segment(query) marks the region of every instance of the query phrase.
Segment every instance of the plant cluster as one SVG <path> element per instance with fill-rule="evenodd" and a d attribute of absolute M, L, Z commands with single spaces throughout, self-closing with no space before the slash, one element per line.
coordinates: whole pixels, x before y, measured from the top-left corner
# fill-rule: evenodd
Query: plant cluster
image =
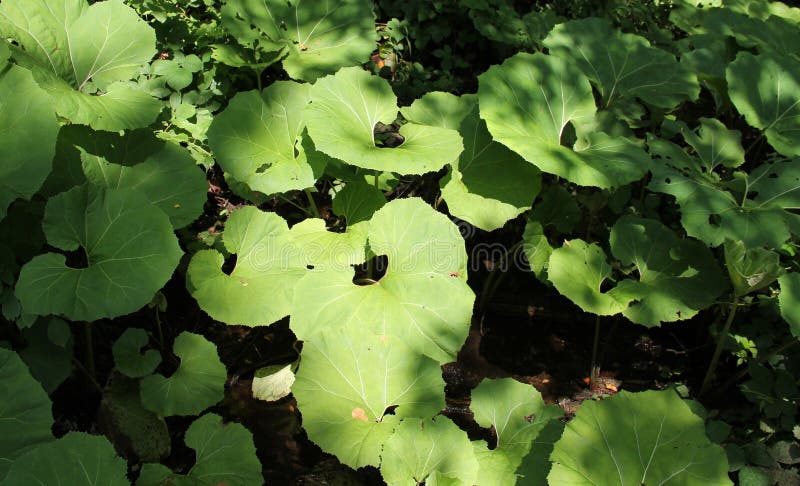
<path fill-rule="evenodd" d="M 376 467 L 385 483 L 434 485 L 611 484 L 790 484 L 799 479 L 798 356 L 792 353 L 800 335 L 800 138 L 800 10 L 764 0 L 645 2 L 530 2 L 458 0 L 427 2 L 257 0 L 3 0 L 0 4 L 0 143 L 1 297 L 4 345 L 0 348 L 0 485 L 61 483 L 66 477 L 85 484 L 262 484 L 262 469 L 252 431 L 209 410 L 224 399 L 233 377 L 203 329 L 164 329 L 160 318 L 171 298 L 164 286 L 178 278 L 201 311 L 226 325 L 254 327 L 286 322 L 296 338 L 291 360 L 254 372 L 252 395 L 267 402 L 293 396 L 308 438 L 347 467 Z M 506 273 L 483 261 L 489 273 L 476 299 L 475 254 L 468 253 L 463 229 L 514 236 L 501 260 L 519 251 L 543 291 L 562 295 L 596 322 L 588 385 L 596 393 L 601 376 L 597 340 L 606 320 L 653 328 L 682 320 L 714 336 L 701 382 L 588 398 L 571 418 L 531 386 L 509 378 L 485 379 L 470 393 L 473 434 L 447 416 L 443 365 L 454 362 Z M 55 436 L 51 395 L 71 375 L 73 363 L 102 395 L 101 417 L 107 437 L 74 430 Z M 736 420 L 756 426 L 738 431 L 701 405 L 736 386 L 754 406 Z M 152 325 L 123 327 L 111 340 L 107 374 L 98 374 L 96 327 L 133 315 L 155 317 Z M 176 442 L 195 452 L 190 467 L 178 468 L 164 460 Z M 490 66 L 478 66 L 478 45 L 500 57 Z M 182 417 L 190 417 L 185 435 L 176 441 L 169 432 Z M 728 358 L 737 361 L 728 381 L 716 368 Z"/>

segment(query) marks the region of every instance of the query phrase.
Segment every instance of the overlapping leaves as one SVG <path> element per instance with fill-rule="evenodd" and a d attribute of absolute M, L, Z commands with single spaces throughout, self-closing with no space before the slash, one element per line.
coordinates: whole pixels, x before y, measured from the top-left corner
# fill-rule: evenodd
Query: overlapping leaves
<path fill-rule="evenodd" d="M 641 178 L 649 168 L 650 159 L 640 146 L 629 139 L 594 130 L 581 131 L 581 125 L 590 122 L 597 112 L 589 81 L 572 61 L 542 54 L 519 53 L 498 66 L 494 66 L 479 77 L 479 91 L 480 114 L 494 139 L 505 145 L 545 172 L 555 174 L 579 185 L 607 188 L 618 187 Z M 568 136 L 570 128 L 574 129 L 577 139 L 571 141 Z"/>

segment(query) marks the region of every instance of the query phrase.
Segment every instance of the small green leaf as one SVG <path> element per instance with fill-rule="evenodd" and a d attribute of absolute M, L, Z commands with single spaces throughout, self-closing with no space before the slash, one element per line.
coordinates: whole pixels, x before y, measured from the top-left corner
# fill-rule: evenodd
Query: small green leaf
<path fill-rule="evenodd" d="M 49 244 L 64 251 L 77 251 L 86 257 L 86 268 L 67 262 L 64 254 L 48 253 L 37 256 L 23 266 L 16 288 L 16 293 L 26 312 L 42 315 L 61 314 L 73 320 L 93 321 L 101 318 L 125 315 L 146 305 L 171 276 L 182 254 L 167 216 L 137 192 L 127 189 L 106 190 L 86 184 L 50 198 L 47 203 L 43 225 Z"/>
<path fill-rule="evenodd" d="M 553 251 L 550 257 L 548 268 L 548 277 L 559 292 L 586 311 L 599 315 L 614 315 L 624 310 L 630 302 L 629 298 L 616 297 L 616 288 L 605 293 L 601 287 L 611 276 L 612 268 L 608 261 L 605 253 L 597 244 L 589 244 L 579 239 L 565 241 L 565 245 Z"/>
<path fill-rule="evenodd" d="M 478 465 L 473 453 L 472 446 L 465 432 L 446 417 L 440 416 L 434 420 L 407 418 L 401 422 L 386 442 L 383 449 L 383 458 L 380 469 L 384 480 L 391 485 L 419 484 L 427 481 L 434 472 L 452 479 L 458 479 L 461 484 L 469 485 L 476 484 Z"/>
<path fill-rule="evenodd" d="M 334 213 L 345 217 L 348 226 L 371 219 L 374 213 L 386 204 L 386 199 L 382 191 L 367 183 L 362 181 L 355 180 L 347 183 L 343 189 L 337 193 L 333 201 L 333 208 Z"/>
<path fill-rule="evenodd" d="M 252 393 L 254 398 L 265 401 L 276 401 L 290 394 L 291 388 L 295 381 L 295 376 L 292 363 L 287 365 L 274 365 L 256 370 L 252 382 Z"/>
<path fill-rule="evenodd" d="M 0 348 L 0 393 L 3 397 L 3 403 L 0 407 L 0 482 L 5 476 L 9 469 L 20 456 L 40 444 L 54 440 L 51 430 L 53 424 L 52 405 L 47 395 L 40 385 L 31 375 L 26 365 L 14 351 Z M 16 484 L 27 484 L 23 482 Z"/>
<path fill-rule="evenodd" d="M 204 486 L 214 486 L 225 484 L 238 486 L 263 484 L 262 467 L 257 457 L 252 435 L 245 427 L 237 423 L 224 423 L 219 415 L 208 413 L 194 421 L 188 428 L 185 438 L 186 445 L 195 450 L 196 459 L 194 464 L 186 474 L 176 474 L 160 464 L 145 464 L 136 485 L 143 486 L 169 484 L 180 484 Z"/>
<path fill-rule="evenodd" d="M 575 197 L 571 194 L 560 184 L 552 184 L 545 189 L 540 195 L 540 200 L 534 206 L 529 219 L 540 222 L 544 229 L 551 226 L 561 233 L 567 233 L 575 229 L 581 218 L 581 211 L 577 204 Z"/>
<path fill-rule="evenodd" d="M 150 349 L 143 353 L 141 351 L 149 342 L 149 338 L 147 334 L 143 329 L 133 328 L 127 328 L 113 345 L 112 350 L 114 361 L 118 370 L 127 376 L 134 378 L 140 378 L 151 374 L 161 362 L 161 357 L 158 351 L 154 349 Z"/>
<path fill-rule="evenodd" d="M 112 445 L 105 437 L 92 435 L 81 432 L 69 432 L 62 438 L 39 446 L 29 451 L 17 459 L 12 465 L 3 483 L 4 485 L 61 484 L 87 485 L 128 486 L 126 461 L 117 455 Z"/>
<path fill-rule="evenodd" d="M 51 171 L 56 139 L 59 128 L 51 103 L 44 91 L 35 83 L 29 71 L 16 66 L 12 66 L 0 76 L 0 160 L 4 160 L 0 168 L 0 219 L 4 218 L 9 205 L 17 198 L 29 199 L 42 185 Z"/>
<path fill-rule="evenodd" d="M 422 174 L 437 170 L 456 159 L 463 149 L 461 138 L 454 130 L 408 123 L 400 128 L 399 135 L 404 139 L 401 144 L 393 148 L 378 146 L 374 132 L 378 123 L 389 125 L 394 122 L 398 112 L 397 99 L 388 82 L 357 67 L 340 69 L 335 75 L 318 79 L 310 90 L 311 102 L 306 109 L 305 115 L 308 126 L 308 131 L 318 150 L 332 157 L 362 168 L 406 174 Z"/>
<path fill-rule="evenodd" d="M 650 158 L 641 147 L 628 138 L 610 135 L 600 131 L 579 131 L 581 124 L 595 115 L 596 109 L 591 87 L 587 79 L 574 63 L 550 55 L 519 53 L 497 66 L 493 66 L 479 77 L 479 95 L 480 113 L 494 139 L 508 147 L 545 172 L 555 174 L 580 185 L 604 188 L 618 187 L 642 178 L 649 168 Z M 574 143 L 565 136 L 569 126 L 573 126 L 579 137 Z"/>
<path fill-rule="evenodd" d="M 400 112 L 407 121 L 422 125 L 426 125 L 458 130 L 465 118 L 469 116 L 477 102 L 476 96 L 472 95 L 457 96 L 450 93 L 437 91 L 428 93 L 416 100 L 409 106 L 400 108 Z"/>
<path fill-rule="evenodd" d="M 305 341 L 301 363 L 293 389 L 303 420 L 303 426 L 311 440 L 315 442 L 325 451 L 336 455 L 341 462 L 353 468 L 380 464 L 380 451 L 400 420 L 409 417 L 433 417 L 444 407 L 444 385 L 439 364 L 430 358 L 424 357 L 407 347 L 401 339 L 390 335 L 377 335 L 358 325 L 351 324 L 342 328 L 327 328 Z"/>
<path fill-rule="evenodd" d="M 743 296 L 749 293 L 754 292 L 770 285 L 785 272 L 780 263 L 780 257 L 776 252 L 760 248 L 748 248 L 740 241 L 725 240 L 724 249 L 725 261 L 736 296 Z"/>
<path fill-rule="evenodd" d="M 595 18 L 567 21 L 555 27 L 543 42 L 551 54 L 576 65 L 597 87 L 602 97 L 605 109 L 620 104 L 622 112 L 638 112 L 642 108 L 625 106 L 636 103 L 637 98 L 648 104 L 669 110 L 684 101 L 696 99 L 700 93 L 695 75 L 677 61 L 672 54 L 651 46 L 645 38 L 615 29 L 608 20 Z"/>
<path fill-rule="evenodd" d="M 755 56 L 747 52 L 743 52 L 728 66 L 726 75 L 730 97 L 737 109 L 751 126 L 764 130 L 769 142 L 777 152 L 787 156 L 800 156 L 800 144 L 797 143 L 796 134 L 800 127 L 800 69 L 796 60 L 765 54 Z"/>
<path fill-rule="evenodd" d="M 793 272 L 781 276 L 778 280 L 781 291 L 778 297 L 781 313 L 781 315 L 789 325 L 791 331 L 794 336 L 800 338 L 800 273 Z"/>
<path fill-rule="evenodd" d="M 268 195 L 312 187 L 316 179 L 301 142 L 305 125 L 304 108 L 308 104 L 310 85 L 286 81 L 276 81 L 260 93 L 256 91 L 241 92 L 236 94 L 223 112 L 215 116 L 208 131 L 209 143 L 221 167 L 237 180 L 246 183 L 251 189 Z"/>
<path fill-rule="evenodd" d="M 224 385 L 227 379 L 227 370 L 218 357 L 216 346 L 200 335 L 187 332 L 183 332 L 175 339 L 174 352 L 180 359 L 180 366 L 169 378 L 159 375 L 150 375 L 141 380 L 141 391 L 142 406 L 164 417 L 176 415 L 195 415 L 222 400 L 224 395 Z"/>
<path fill-rule="evenodd" d="M 724 450 L 716 444 L 711 443 L 706 435 L 703 420 L 692 412 L 673 390 L 634 393 L 623 391 L 605 400 L 583 402 L 574 419 L 568 423 L 562 436 L 556 443 L 551 457 L 553 467 L 548 477 L 550 484 L 592 485 L 597 478 L 604 478 L 602 483 L 610 485 L 641 484 L 663 484 L 669 481 L 689 486 L 728 485 L 732 484 L 727 475 L 728 465 Z"/>
<path fill-rule="evenodd" d="M 547 273 L 547 268 L 553 249 L 544 233 L 541 223 L 533 220 L 528 220 L 524 231 L 522 240 L 523 244 L 522 248 L 530 268 L 536 275 L 539 278 L 545 277 Z"/>
<path fill-rule="evenodd" d="M 43 318 L 37 320 L 35 324 L 30 328 L 23 330 L 23 336 L 28 343 L 27 347 L 20 352 L 20 356 L 26 363 L 30 369 L 33 376 L 40 382 L 47 393 L 51 393 L 65 380 L 72 374 L 73 345 L 71 332 L 67 323 L 59 318 Z"/>

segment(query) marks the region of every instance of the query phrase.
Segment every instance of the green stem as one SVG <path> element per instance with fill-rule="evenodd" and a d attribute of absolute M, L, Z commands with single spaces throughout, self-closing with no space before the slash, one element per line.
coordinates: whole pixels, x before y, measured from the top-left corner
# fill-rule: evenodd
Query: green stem
<path fill-rule="evenodd" d="M 700 391 L 698 396 L 703 396 L 707 390 L 714 374 L 723 348 L 726 341 L 733 321 L 738 307 L 739 298 L 737 295 L 731 305 L 730 310 L 720 335 L 713 355 L 705 376 L 702 383 Z"/>
<path fill-rule="evenodd" d="M 166 355 L 164 354 L 164 340 L 162 326 L 159 313 L 158 307 L 156 305 L 155 310 L 155 316 L 157 327 L 158 334 L 159 338 L 159 345 L 162 356 Z"/>
<path fill-rule="evenodd" d="M 594 337 L 592 351 L 591 363 L 590 370 L 590 390 L 595 388 L 597 381 L 599 377 L 599 366 L 597 362 L 597 354 L 599 341 L 600 331 L 600 315 L 596 315 L 596 319 Z"/>
<path fill-rule="evenodd" d="M 491 270 L 487 279 L 484 284 L 480 297 L 478 305 L 479 313 L 483 314 L 485 311 L 485 307 L 488 301 L 495 293 L 501 283 L 507 272 L 495 268 L 494 270 Z M 511 247 L 506 253 L 499 263 L 500 267 L 506 264 L 508 255 L 513 255 L 521 245 L 521 241 Z"/>
<path fill-rule="evenodd" d="M 92 324 L 89 322 L 85 322 L 84 325 L 85 332 L 86 356 L 86 363 L 90 377 L 92 381 L 96 381 L 96 371 L 93 347 L 92 330 Z"/>
<path fill-rule="evenodd" d="M 257 85 L 258 91 L 261 92 L 262 90 L 262 85 L 261 76 L 262 70 L 254 70 L 256 75 Z"/>
<path fill-rule="evenodd" d="M 380 173 L 378 172 L 377 171 L 374 175 L 374 185 L 376 189 L 380 190 Z"/>
<path fill-rule="evenodd" d="M 306 188 L 304 191 L 308 200 L 309 204 L 310 207 L 313 213 L 317 218 L 321 218 L 321 216 L 310 189 Z"/>
<path fill-rule="evenodd" d="M 313 216 L 313 215 L 308 209 L 301 206 L 292 201 L 284 196 L 280 194 L 277 194 L 278 198 L 279 198 L 285 202 L 290 204 L 304 213 L 309 216 Z"/>

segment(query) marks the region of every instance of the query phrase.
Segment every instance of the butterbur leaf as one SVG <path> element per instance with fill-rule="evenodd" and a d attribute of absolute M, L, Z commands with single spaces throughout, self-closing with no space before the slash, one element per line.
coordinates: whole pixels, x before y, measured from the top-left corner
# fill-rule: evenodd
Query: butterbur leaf
<path fill-rule="evenodd" d="M 741 241 L 748 247 L 770 246 L 778 249 L 790 236 L 790 227 L 795 224 L 796 216 L 785 210 L 800 207 L 800 165 L 793 160 L 785 160 L 762 164 L 748 174 L 736 173 L 743 181 L 743 194 L 734 194 L 716 173 L 708 173 L 701 161 L 685 152 L 676 145 L 653 137 L 649 142 L 651 152 L 661 157 L 652 168 L 653 176 L 648 189 L 673 195 L 681 209 L 681 222 L 688 235 L 698 238 L 711 246 L 718 246 L 728 239 Z"/>
<path fill-rule="evenodd" d="M 585 311 L 600 315 L 614 315 L 625 309 L 631 300 L 617 295 L 616 287 L 607 292 L 601 287 L 611 278 L 612 268 L 608 262 L 606 253 L 597 244 L 589 244 L 579 239 L 568 241 L 560 248 L 554 249 L 549 259 L 548 272 L 548 278 L 560 293 L 568 298 Z"/>
<path fill-rule="evenodd" d="M 292 364 L 286 365 L 274 365 L 259 369 L 255 372 L 252 383 L 252 393 L 254 398 L 265 401 L 276 401 L 290 394 L 292 385 L 295 381 L 295 377 Z"/>
<path fill-rule="evenodd" d="M 301 135 L 305 127 L 304 110 L 309 101 L 309 85 L 286 81 L 277 81 L 261 92 L 253 91 L 237 93 L 223 112 L 215 116 L 208 131 L 209 144 L 216 156 L 221 167 L 236 180 L 246 183 L 251 189 L 268 195 L 311 187 L 316 179 L 301 142 Z"/>
<path fill-rule="evenodd" d="M 257 457 L 252 435 L 245 427 L 237 423 L 223 423 L 219 415 L 208 413 L 194 421 L 188 428 L 185 438 L 186 445 L 196 451 L 196 462 L 186 474 L 178 474 L 159 464 L 144 464 L 136 486 L 145 486 L 167 484 L 189 484 L 201 486 L 217 486 L 223 484 L 239 486 L 263 484 L 262 467 Z"/>
<path fill-rule="evenodd" d="M 578 134 L 577 141 L 570 146 L 561 145 L 568 141 L 564 133 L 573 125 L 577 133 L 581 124 L 590 120 L 597 112 L 589 81 L 573 62 L 542 54 L 519 53 L 497 66 L 493 66 L 479 77 L 478 95 L 481 115 L 494 139 L 503 144 L 543 171 L 554 174 L 580 185 L 604 188 L 619 187 L 642 177 L 649 168 L 650 159 L 641 147 L 626 137 L 613 136 L 600 131 L 587 131 Z"/>
<path fill-rule="evenodd" d="M 523 235 L 523 244 L 522 248 L 529 266 L 531 270 L 540 278 L 546 275 L 548 263 L 553 250 L 545 234 L 541 224 L 537 221 L 532 220 L 528 220 Z"/>
<path fill-rule="evenodd" d="M 0 219 L 5 217 L 8 206 L 17 198 L 29 199 L 41 187 L 51 170 L 59 126 L 45 92 L 35 83 L 29 71 L 12 65 L 4 74 L 0 75 L 0 138 L 0 159 L 4 161 L 0 169 Z"/>
<path fill-rule="evenodd" d="M 551 458 L 553 466 L 548 478 L 550 484 L 591 485 L 596 478 L 604 478 L 604 484 L 662 484 L 668 481 L 691 486 L 732 484 L 727 475 L 728 465 L 724 450 L 718 445 L 712 443 L 705 434 L 705 424 L 673 390 L 634 393 L 623 391 L 605 400 L 583 402 L 574 419 L 568 423 L 561 438 L 556 442 Z"/>
<path fill-rule="evenodd" d="M 329 328 L 318 333 L 304 342 L 302 361 L 292 390 L 303 417 L 303 426 L 309 437 L 324 450 L 337 456 L 342 463 L 354 468 L 370 465 L 379 466 L 381 447 L 391 435 L 399 420 L 409 417 L 423 418 L 435 416 L 444 405 L 444 383 L 438 363 L 413 351 L 400 338 L 389 335 L 377 335 L 354 323 L 342 328 Z"/>
<path fill-rule="evenodd" d="M 442 197 L 447 203 L 449 213 L 481 229 L 488 231 L 497 229 L 530 207 L 541 186 L 540 171 L 503 145 L 493 140 L 479 114 L 476 97 L 471 95 L 459 97 L 443 93 L 428 93 L 406 109 L 401 110 L 405 118 L 416 123 L 425 123 L 460 130 L 465 148 L 457 162 L 452 164 L 449 179 L 443 180 Z"/>
<path fill-rule="evenodd" d="M 800 144 L 797 143 L 796 134 L 800 127 L 800 69 L 796 60 L 765 54 L 755 56 L 747 52 L 742 52 L 727 68 L 726 77 L 728 84 L 730 97 L 736 108 L 745 118 L 750 125 L 765 131 L 768 141 L 777 152 L 787 156 L 800 156 Z"/>
<path fill-rule="evenodd" d="M 389 259 L 385 275 L 376 282 L 366 279 L 354 284 L 354 269 L 348 266 L 336 265 L 312 270 L 300 280 L 295 288 L 290 327 L 301 340 L 311 339 L 317 332 L 326 329 L 341 329 L 349 323 L 359 326 L 367 332 L 398 336 L 412 349 L 442 362 L 453 360 L 467 336 L 474 298 L 474 294 L 466 283 L 466 253 L 463 240 L 457 228 L 447 217 L 431 208 L 419 198 L 393 200 L 375 213 L 369 224 L 367 244 L 374 255 L 384 255 Z"/>
<path fill-rule="evenodd" d="M 80 149 L 83 171 L 87 177 L 93 184 L 111 189 L 126 188 L 133 189 L 140 192 L 167 215 L 175 229 L 185 227 L 201 214 L 205 203 L 208 186 L 203 171 L 197 166 L 188 150 L 176 144 L 166 142 L 159 150 L 146 158 L 143 162 L 130 166 L 126 166 L 109 162 L 104 156 L 92 154 Z"/>
<path fill-rule="evenodd" d="M 170 277 L 182 254 L 167 216 L 137 192 L 128 189 L 108 190 L 86 184 L 50 198 L 47 203 L 43 225 L 48 242 L 55 248 L 78 253 L 85 257 L 85 264 L 68 262 L 64 254 L 48 253 L 37 256 L 23 266 L 16 288 L 16 293 L 26 312 L 42 315 L 61 314 L 72 320 L 93 321 L 102 318 L 112 318 L 130 313 L 147 304 Z"/>
<path fill-rule="evenodd" d="M 530 385 L 526 385 L 510 378 L 492 380 L 485 380 L 473 390 L 470 407 L 474 414 L 476 422 L 483 427 L 492 428 L 497 438 L 496 448 L 492 450 L 483 450 L 477 445 L 478 459 L 481 466 L 477 484 L 512 484 L 517 479 L 514 473 L 531 448 L 533 441 L 539 433 L 552 419 L 556 419 L 563 415 L 561 409 L 553 405 L 545 405 L 540 393 Z M 497 468 L 501 463 L 503 468 Z"/>
<path fill-rule="evenodd" d="M 269 41 L 263 50 L 284 50 L 286 56 L 283 61 L 283 67 L 292 78 L 308 81 L 312 81 L 320 76 L 334 72 L 341 67 L 361 64 L 369 60 L 369 56 L 375 48 L 375 39 L 373 5 L 367 0 L 335 0 L 324 2 L 302 2 L 298 0 L 226 0 L 228 11 L 236 14 L 223 16 L 224 24 L 242 44 L 249 45 L 262 34 Z M 255 31 L 250 29 L 251 24 L 256 27 Z"/>
<path fill-rule="evenodd" d="M 369 220 L 375 212 L 386 204 L 386 199 L 382 191 L 362 181 L 356 180 L 347 183 L 343 189 L 337 193 L 333 201 L 333 208 L 334 213 L 345 217 L 348 226 L 364 221 Z"/>
<path fill-rule="evenodd" d="M 461 138 L 454 130 L 408 123 L 400 127 L 399 135 L 404 139 L 400 145 L 392 148 L 381 146 L 376 140 L 374 132 L 378 122 L 388 126 L 395 121 L 398 113 L 397 100 L 388 81 L 356 67 L 341 69 L 334 75 L 318 79 L 310 91 L 311 103 L 306 109 L 305 115 L 309 133 L 318 150 L 332 157 L 362 168 L 406 174 L 422 174 L 437 170 L 456 159 L 463 149 Z"/>
<path fill-rule="evenodd" d="M 457 484 L 471 485 L 476 484 L 478 465 L 473 453 L 472 446 L 466 434 L 448 418 L 441 416 L 433 420 L 426 420 L 407 418 L 400 423 L 384 445 L 380 470 L 385 481 L 391 485 L 413 485 L 425 482 L 435 472 L 452 479 L 460 480 Z"/>
<path fill-rule="evenodd" d="M 729 276 L 733 285 L 736 296 L 743 296 L 768 286 L 785 272 L 780 263 L 780 257 L 776 252 L 760 248 L 748 248 L 740 241 L 726 240 L 724 247 L 725 262 L 727 267 Z"/>
<path fill-rule="evenodd" d="M 90 6 L 85 0 L 10 0 L 0 5 L 0 31 L 4 36 L 15 39 L 24 51 L 18 51 L 15 55 L 22 64 L 33 69 L 37 82 L 54 97 L 58 114 L 79 124 L 89 124 L 95 128 L 114 131 L 145 126 L 153 121 L 160 110 L 160 103 L 146 94 L 122 83 L 137 74 L 141 66 L 149 61 L 155 53 L 155 33 L 133 10 L 118 0 L 98 2 Z M 91 85 L 102 90 L 102 97 L 89 90 Z"/>
<path fill-rule="evenodd" d="M 0 393 L 4 397 L 0 410 L 0 482 L 5 476 L 9 469 L 18 457 L 36 446 L 53 440 L 51 429 L 53 422 L 50 399 L 40 385 L 31 375 L 26 365 L 14 351 L 0 348 Z"/>
<path fill-rule="evenodd" d="M 224 393 L 224 385 L 227 379 L 227 370 L 218 357 L 216 346 L 200 335 L 183 331 L 175 340 L 173 348 L 175 353 L 180 359 L 180 366 L 169 378 L 158 374 L 148 376 L 142 379 L 140 392 L 143 406 L 163 417 L 175 415 L 195 415 L 222 400 Z"/>
<path fill-rule="evenodd" d="M 629 278 L 619 282 L 614 291 L 617 297 L 634 302 L 621 313 L 633 322 L 647 326 L 655 326 L 661 323 L 692 318 L 700 310 L 710 306 L 725 289 L 726 284 L 712 254 L 706 245 L 698 241 L 680 238 L 658 221 L 630 216 L 626 216 L 619 219 L 612 229 L 610 238 L 611 252 L 624 265 L 632 265 L 638 274 L 638 278 Z"/>
<path fill-rule="evenodd" d="M 58 318 L 42 318 L 36 320 L 35 324 L 30 328 L 23 330 L 23 335 L 28 343 L 27 347 L 20 352 L 20 356 L 26 363 L 30 369 L 33 376 L 40 382 L 47 393 L 52 393 L 72 372 L 73 344 L 72 336 L 68 323 Z"/>
<path fill-rule="evenodd" d="M 112 352 L 117 369 L 122 373 L 129 377 L 138 378 L 146 376 L 152 373 L 161 362 L 161 357 L 158 351 L 154 349 L 150 349 L 142 353 L 142 349 L 148 344 L 149 338 L 147 334 L 143 329 L 133 328 L 127 328 L 117 340 L 112 347 Z"/>
<path fill-rule="evenodd" d="M 606 108 L 621 104 L 623 112 L 639 111 L 635 108 L 624 107 L 639 99 L 649 104 L 665 109 L 673 108 L 683 101 L 698 98 L 699 88 L 695 75 L 677 61 L 672 54 L 651 46 L 645 38 L 632 34 L 624 33 L 614 28 L 608 20 L 596 18 L 568 21 L 555 27 L 543 42 L 551 54 L 577 65 L 581 72 L 597 86 Z"/>
<path fill-rule="evenodd" d="M 794 336 L 800 338 L 800 274 L 795 272 L 793 273 L 788 273 L 778 278 L 780 286 L 780 292 L 778 299 L 782 316 L 789 325 L 791 331 Z"/>
<path fill-rule="evenodd" d="M 112 445 L 105 437 L 92 435 L 81 432 L 70 432 L 62 438 L 39 446 L 29 451 L 17 459 L 12 465 L 3 483 L 5 485 L 48 484 L 63 484 L 68 479 L 73 484 L 120 486 L 129 486 L 126 461 L 117 455 Z"/>
<path fill-rule="evenodd" d="M 700 125 L 696 133 L 688 129 L 682 130 L 683 136 L 687 143 L 695 149 L 696 156 L 700 161 L 704 169 L 709 173 L 720 165 L 730 168 L 734 168 L 744 163 L 745 159 L 745 152 L 741 144 L 741 133 L 736 130 L 731 130 L 724 126 L 718 119 L 700 118 Z"/>

